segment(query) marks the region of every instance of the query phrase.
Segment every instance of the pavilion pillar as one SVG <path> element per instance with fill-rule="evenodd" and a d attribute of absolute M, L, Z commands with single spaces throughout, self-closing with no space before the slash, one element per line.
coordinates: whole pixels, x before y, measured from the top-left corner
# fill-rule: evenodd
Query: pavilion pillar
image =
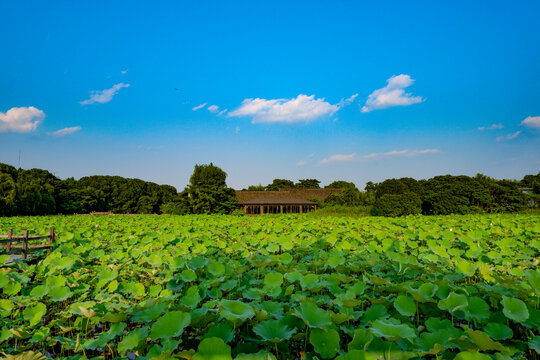
<path fill-rule="evenodd" d="M 247 205 L 244 205 L 244 211 L 247 215 L 247 209 L 248 209 Z"/>
<path fill-rule="evenodd" d="M 303 205 L 300 205 L 299 209 L 300 208 L 299 212 L 300 210 L 300 213 L 303 213 Z"/>
<path fill-rule="evenodd" d="M 260 205 L 260 214 L 261 216 L 264 212 L 264 206 L 262 205 Z"/>
<path fill-rule="evenodd" d="M 283 205 L 280 205 L 280 213 L 283 214 Z"/>

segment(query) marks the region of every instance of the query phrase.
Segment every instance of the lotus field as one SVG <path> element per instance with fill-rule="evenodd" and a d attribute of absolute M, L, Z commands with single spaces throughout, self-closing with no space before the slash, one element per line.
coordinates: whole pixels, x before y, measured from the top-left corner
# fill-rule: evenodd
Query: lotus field
<path fill-rule="evenodd" d="M 387 218 L 369 217 L 358 219 L 334 217 L 314 217 L 309 214 L 253 217 L 213 216 L 69 216 L 0 218 L 0 232 L 44 234 L 53 226 L 59 237 L 50 256 L 7 264 L 8 255 L 0 255 L 0 352 L 13 355 L 32 351 L 51 358 L 87 359 L 97 358 L 225 360 L 302 359 L 446 359 L 469 360 L 538 359 L 540 351 L 540 218 L 536 215 L 491 215 Z"/>

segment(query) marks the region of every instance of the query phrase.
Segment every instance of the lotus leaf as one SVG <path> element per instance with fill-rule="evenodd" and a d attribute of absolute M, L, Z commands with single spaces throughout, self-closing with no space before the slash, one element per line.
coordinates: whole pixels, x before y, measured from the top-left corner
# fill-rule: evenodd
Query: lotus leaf
<path fill-rule="evenodd" d="M 34 305 L 27 307 L 23 310 L 23 318 L 30 323 L 30 327 L 33 327 L 39 323 L 44 315 L 46 314 L 47 310 L 47 308 L 45 304 L 39 302 Z"/>
<path fill-rule="evenodd" d="M 232 360 L 231 352 L 231 348 L 220 338 L 214 337 L 202 339 L 198 347 L 198 352 L 193 355 L 193 360 Z"/>
<path fill-rule="evenodd" d="M 413 316 L 416 312 L 416 305 L 414 301 L 409 297 L 405 295 L 399 295 L 396 299 L 394 303 L 394 306 L 399 313 L 404 316 Z"/>
<path fill-rule="evenodd" d="M 523 322 L 529 318 L 529 313 L 527 307 L 525 303 L 519 299 L 503 296 L 502 302 L 504 315 L 510 319 L 517 322 Z"/>
<path fill-rule="evenodd" d="M 221 302 L 220 311 L 221 315 L 226 319 L 234 323 L 241 323 L 248 319 L 252 318 L 255 314 L 253 308 L 249 305 L 239 301 L 233 300 L 222 300 Z"/>
<path fill-rule="evenodd" d="M 275 343 L 278 343 L 284 340 L 290 339 L 290 338 L 296 331 L 296 329 L 291 329 L 284 321 L 280 320 L 267 320 L 260 323 L 253 328 L 254 332 L 265 340 Z"/>
<path fill-rule="evenodd" d="M 451 292 L 447 298 L 443 299 L 438 302 L 438 307 L 442 310 L 446 310 L 452 313 L 456 311 L 464 308 L 468 306 L 467 298 L 465 295 L 454 293 L 456 292 Z"/>
<path fill-rule="evenodd" d="M 136 349 L 143 340 L 145 340 L 148 335 L 148 330 L 147 326 L 142 328 L 137 328 L 133 330 L 120 341 L 118 345 L 118 350 L 121 355 L 125 355 L 126 352 L 130 350 Z"/>
<path fill-rule="evenodd" d="M 511 338 L 513 335 L 513 331 L 507 326 L 503 324 L 497 323 L 488 323 L 484 329 L 484 331 L 492 338 L 498 340 L 503 340 Z"/>
<path fill-rule="evenodd" d="M 326 328 L 332 324 L 331 317 L 330 313 L 322 309 L 318 308 L 316 304 L 309 302 L 302 302 L 294 311 L 296 316 L 300 317 L 310 328 Z"/>
<path fill-rule="evenodd" d="M 335 360 L 377 360 L 377 358 L 369 353 L 365 351 L 361 350 L 349 350 L 345 355 L 341 355 L 335 358 Z"/>
<path fill-rule="evenodd" d="M 391 339 L 396 338 L 403 338 L 410 339 L 416 336 L 414 329 L 409 326 L 405 324 L 395 323 L 391 321 L 387 320 L 377 320 L 373 322 L 370 330 L 373 334 L 378 337 L 383 337 Z"/>
<path fill-rule="evenodd" d="M 181 335 L 186 327 L 190 324 L 191 320 L 191 314 L 180 311 L 172 311 L 167 313 L 161 317 L 152 325 L 151 332 L 151 336 L 153 340 L 162 339 L 167 339 L 172 337 L 176 337 Z"/>
<path fill-rule="evenodd" d="M 340 339 L 339 334 L 335 329 L 330 329 L 326 331 L 322 329 L 316 328 L 311 330 L 309 338 L 310 342 L 313 346 L 315 351 L 320 354 L 323 359 L 328 359 L 334 357 L 337 353 L 339 349 L 340 343 Z"/>

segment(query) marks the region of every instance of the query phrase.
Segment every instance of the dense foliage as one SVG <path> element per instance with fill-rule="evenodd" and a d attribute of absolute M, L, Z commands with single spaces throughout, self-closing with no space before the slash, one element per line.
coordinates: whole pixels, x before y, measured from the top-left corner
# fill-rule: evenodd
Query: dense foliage
<path fill-rule="evenodd" d="M 112 358 L 220 360 L 317 359 L 357 360 L 366 359 L 445 359 L 470 360 L 537 359 L 540 348 L 540 272 L 538 266 L 540 247 L 540 223 L 537 215 L 412 216 L 395 219 L 372 217 L 359 219 L 286 215 L 250 218 L 225 216 L 75 216 L 0 218 L 0 233 L 12 227 L 18 235 L 25 229 L 42 234 L 53 225 L 60 236 L 52 254 L 34 264 L 18 261 L 0 268 L 0 351 L 13 354 L 32 350 L 56 359 Z M 8 257 L 0 255 L 0 265 Z"/>

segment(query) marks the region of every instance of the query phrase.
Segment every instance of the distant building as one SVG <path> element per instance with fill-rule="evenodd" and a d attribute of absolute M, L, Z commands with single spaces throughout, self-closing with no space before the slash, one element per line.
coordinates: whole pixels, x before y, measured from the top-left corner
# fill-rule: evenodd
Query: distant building
<path fill-rule="evenodd" d="M 252 191 L 242 190 L 236 191 L 236 196 L 242 209 L 249 215 L 273 214 L 282 213 L 303 213 L 317 210 L 317 204 L 309 199 L 324 201 L 330 194 L 338 194 L 342 193 L 342 189 L 298 189 L 294 188 L 292 189 L 281 189 L 277 191 Z"/>

